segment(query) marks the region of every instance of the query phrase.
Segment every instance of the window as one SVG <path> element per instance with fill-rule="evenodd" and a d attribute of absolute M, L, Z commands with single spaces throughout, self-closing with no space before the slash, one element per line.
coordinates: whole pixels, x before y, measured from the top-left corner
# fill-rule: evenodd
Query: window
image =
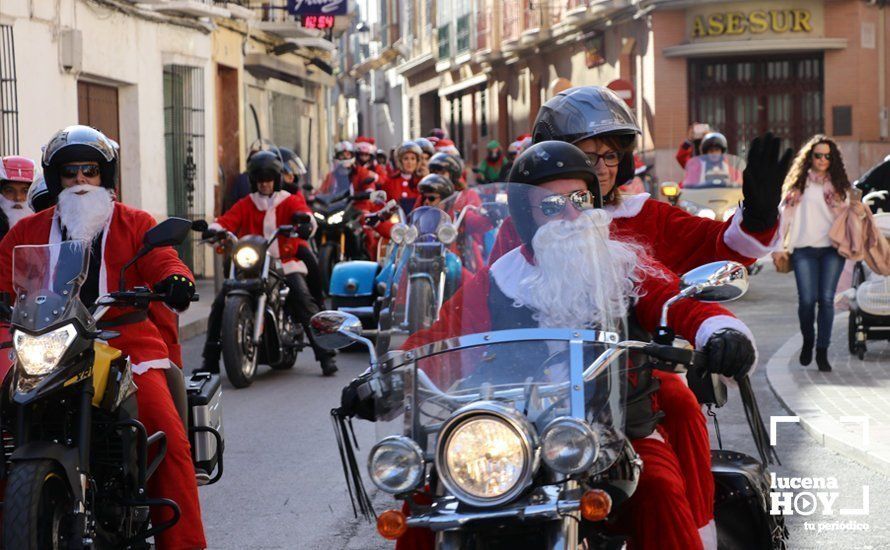
<path fill-rule="evenodd" d="M 450 24 L 446 23 L 438 28 L 438 57 L 441 59 L 449 58 L 451 54 L 450 35 Z"/>
<path fill-rule="evenodd" d="M 488 92 L 486 88 L 483 87 L 480 91 L 480 110 L 481 114 L 480 129 L 480 136 L 487 136 L 489 132 L 488 133 L 487 112 L 487 96 Z"/>
<path fill-rule="evenodd" d="M 456 47 L 457 45 L 456 53 L 462 53 L 468 51 L 470 48 L 470 15 L 466 14 L 458 18 L 456 24 Z"/>
<path fill-rule="evenodd" d="M 271 111 L 272 141 L 276 144 L 298 151 L 299 131 L 299 114 L 302 110 L 298 98 L 289 95 L 273 92 L 271 92 Z"/>
<path fill-rule="evenodd" d="M 11 25 L 0 25 L 0 156 L 4 156 L 18 154 L 19 143 L 17 97 L 15 62 L 13 34 L 13 29 Z"/>

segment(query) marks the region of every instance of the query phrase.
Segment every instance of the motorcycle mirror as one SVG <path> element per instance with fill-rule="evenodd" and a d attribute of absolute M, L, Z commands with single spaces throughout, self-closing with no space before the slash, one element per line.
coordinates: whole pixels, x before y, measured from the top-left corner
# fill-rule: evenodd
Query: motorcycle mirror
<path fill-rule="evenodd" d="M 304 223 L 311 223 L 312 216 L 305 212 L 295 212 L 292 217 L 292 222 L 296 225 Z"/>
<path fill-rule="evenodd" d="M 705 302 L 726 302 L 735 300 L 742 297 L 748 291 L 748 273 L 744 266 L 736 262 L 726 261 L 728 262 L 715 262 L 703 265 L 684 274 L 681 279 L 681 288 L 687 297 L 692 297 Z"/>
<path fill-rule="evenodd" d="M 171 217 L 158 224 L 146 232 L 143 237 L 143 245 L 148 248 L 155 248 L 169 246 L 174 246 L 180 244 L 185 240 L 193 226 L 192 222 L 183 218 Z"/>
<path fill-rule="evenodd" d="M 204 220 L 200 219 L 192 222 L 191 230 L 198 232 L 204 232 L 209 228 L 209 224 Z"/>
<path fill-rule="evenodd" d="M 311 318 L 310 327 L 314 339 L 319 346 L 330 351 L 345 347 L 362 338 L 362 323 L 355 315 L 339 311 L 327 310 L 316 314 Z"/>

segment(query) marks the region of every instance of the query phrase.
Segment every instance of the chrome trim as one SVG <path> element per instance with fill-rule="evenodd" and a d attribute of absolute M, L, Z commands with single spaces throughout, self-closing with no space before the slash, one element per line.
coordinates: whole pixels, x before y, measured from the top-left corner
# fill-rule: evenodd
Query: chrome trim
<path fill-rule="evenodd" d="M 370 449 L 367 459 L 367 468 L 369 476 L 376 487 L 385 492 L 392 494 L 403 494 L 414 490 L 423 482 L 425 475 L 425 464 L 423 451 L 418 444 L 409 437 L 394 435 L 383 438 L 379 441 Z M 415 455 L 421 467 L 416 480 L 412 483 L 403 491 L 394 491 L 387 487 L 383 484 L 378 482 L 373 473 L 372 460 L 376 451 L 383 445 L 396 445 L 404 447 Z"/>
<path fill-rule="evenodd" d="M 573 417 L 564 417 L 557 417 L 545 426 L 540 435 L 542 461 L 553 471 L 565 475 L 572 475 L 588 471 L 594 465 L 599 454 L 599 441 L 595 431 L 594 431 L 586 420 Z M 574 470 L 566 471 L 557 470 L 546 458 L 545 443 L 548 433 L 563 425 L 570 425 L 586 435 L 588 440 L 594 451 L 588 463 Z"/>

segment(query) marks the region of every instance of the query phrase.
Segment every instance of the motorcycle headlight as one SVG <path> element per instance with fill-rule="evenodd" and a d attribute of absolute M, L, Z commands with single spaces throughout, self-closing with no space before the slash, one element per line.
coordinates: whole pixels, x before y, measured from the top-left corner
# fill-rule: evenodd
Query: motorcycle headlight
<path fill-rule="evenodd" d="M 697 216 L 709 219 L 714 220 L 716 219 L 716 215 L 715 211 L 709 208 L 701 208 L 696 214 Z"/>
<path fill-rule="evenodd" d="M 248 246 L 244 246 L 235 252 L 234 259 L 235 263 L 242 269 L 251 269 L 256 265 L 260 257 L 258 252 L 255 248 Z"/>
<path fill-rule="evenodd" d="M 394 243 L 399 244 L 404 243 L 408 232 L 408 226 L 401 224 L 397 224 L 392 227 L 390 234 L 390 238 Z"/>
<path fill-rule="evenodd" d="M 418 229 L 414 226 L 408 226 L 405 239 L 405 244 L 411 244 L 416 240 L 419 235 Z"/>
<path fill-rule="evenodd" d="M 579 419 L 568 417 L 562 417 L 554 420 L 547 425 L 541 434 L 542 456 L 545 463 L 553 470 L 561 474 L 570 475 L 581 473 L 590 469 L 597 458 L 599 447 L 596 435 L 587 423 Z"/>
<path fill-rule="evenodd" d="M 328 223 L 332 225 L 338 224 L 342 222 L 344 218 L 345 214 L 346 213 L 341 211 L 334 214 L 330 217 L 328 219 Z"/>
<path fill-rule="evenodd" d="M 505 417 L 493 414 L 476 414 L 443 429 L 443 438 L 437 451 L 436 464 L 443 484 L 462 501 L 475 506 L 495 506 L 513 499 L 528 486 L 537 464 L 533 432 L 523 428 Z"/>
<path fill-rule="evenodd" d="M 73 325 L 69 324 L 45 334 L 34 336 L 17 331 L 14 336 L 14 346 L 18 361 L 27 375 L 34 376 L 46 375 L 55 369 L 62 357 L 76 337 L 77 333 Z"/>
<path fill-rule="evenodd" d="M 447 223 L 443 223 L 437 230 L 437 236 L 440 242 L 447 245 L 452 243 L 458 237 L 458 232 L 454 225 Z"/>
<path fill-rule="evenodd" d="M 423 452 L 414 441 L 402 436 L 390 436 L 380 441 L 371 449 L 368 460 L 368 470 L 373 483 L 383 491 L 393 494 L 403 494 L 419 486 L 423 480 L 424 470 Z"/>
<path fill-rule="evenodd" d="M 314 212 L 313 214 L 316 219 L 322 222 L 326 221 L 325 220 L 325 216 L 322 214 L 318 212 Z"/>

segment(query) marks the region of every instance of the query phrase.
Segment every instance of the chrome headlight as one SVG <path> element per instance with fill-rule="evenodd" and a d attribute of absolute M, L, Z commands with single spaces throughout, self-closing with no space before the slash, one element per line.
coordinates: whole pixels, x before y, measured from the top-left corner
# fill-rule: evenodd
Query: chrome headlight
<path fill-rule="evenodd" d="M 423 453 L 419 446 L 412 440 L 402 436 L 391 436 L 383 439 L 371 449 L 368 459 L 368 470 L 372 481 L 379 489 L 392 494 L 402 494 L 418 487 L 423 480 L 424 472 Z"/>
<path fill-rule="evenodd" d="M 443 223 L 437 230 L 437 237 L 440 242 L 447 245 L 452 243 L 458 237 L 458 232 L 454 225 L 447 223 Z"/>
<path fill-rule="evenodd" d="M 46 375 L 55 369 L 62 357 L 76 337 L 77 331 L 71 323 L 43 335 L 33 336 L 16 330 L 14 337 L 14 346 L 18 361 L 27 375 L 34 376 Z"/>
<path fill-rule="evenodd" d="M 328 218 L 328 224 L 333 225 L 341 223 L 343 220 L 346 213 L 342 211 L 334 214 Z"/>
<path fill-rule="evenodd" d="M 405 244 L 411 244 L 416 240 L 419 235 L 418 229 L 414 226 L 408 226 L 405 239 Z"/>
<path fill-rule="evenodd" d="M 553 470 L 561 474 L 570 475 L 581 473 L 587 471 L 592 467 L 597 457 L 599 449 L 598 439 L 589 425 L 582 420 L 570 417 L 562 417 L 554 420 L 547 425 L 541 434 L 542 455 L 543 461 Z"/>
<path fill-rule="evenodd" d="M 235 263 L 242 269 L 251 269 L 256 265 L 260 257 L 259 252 L 254 248 L 250 246 L 244 246 L 237 250 L 234 256 Z"/>
<path fill-rule="evenodd" d="M 394 243 L 398 244 L 402 244 L 405 240 L 408 233 L 408 226 L 400 223 L 393 226 L 390 232 L 390 238 Z"/>
<path fill-rule="evenodd" d="M 314 212 L 313 214 L 316 219 L 323 222 L 325 221 L 325 216 L 322 214 L 318 212 Z"/>
<path fill-rule="evenodd" d="M 496 404 L 476 403 L 458 411 L 444 426 L 437 452 L 436 463 L 440 478 L 447 489 L 462 501 L 475 506 L 496 506 L 513 499 L 527 488 L 538 465 L 537 442 L 533 429 L 525 417 Z"/>

